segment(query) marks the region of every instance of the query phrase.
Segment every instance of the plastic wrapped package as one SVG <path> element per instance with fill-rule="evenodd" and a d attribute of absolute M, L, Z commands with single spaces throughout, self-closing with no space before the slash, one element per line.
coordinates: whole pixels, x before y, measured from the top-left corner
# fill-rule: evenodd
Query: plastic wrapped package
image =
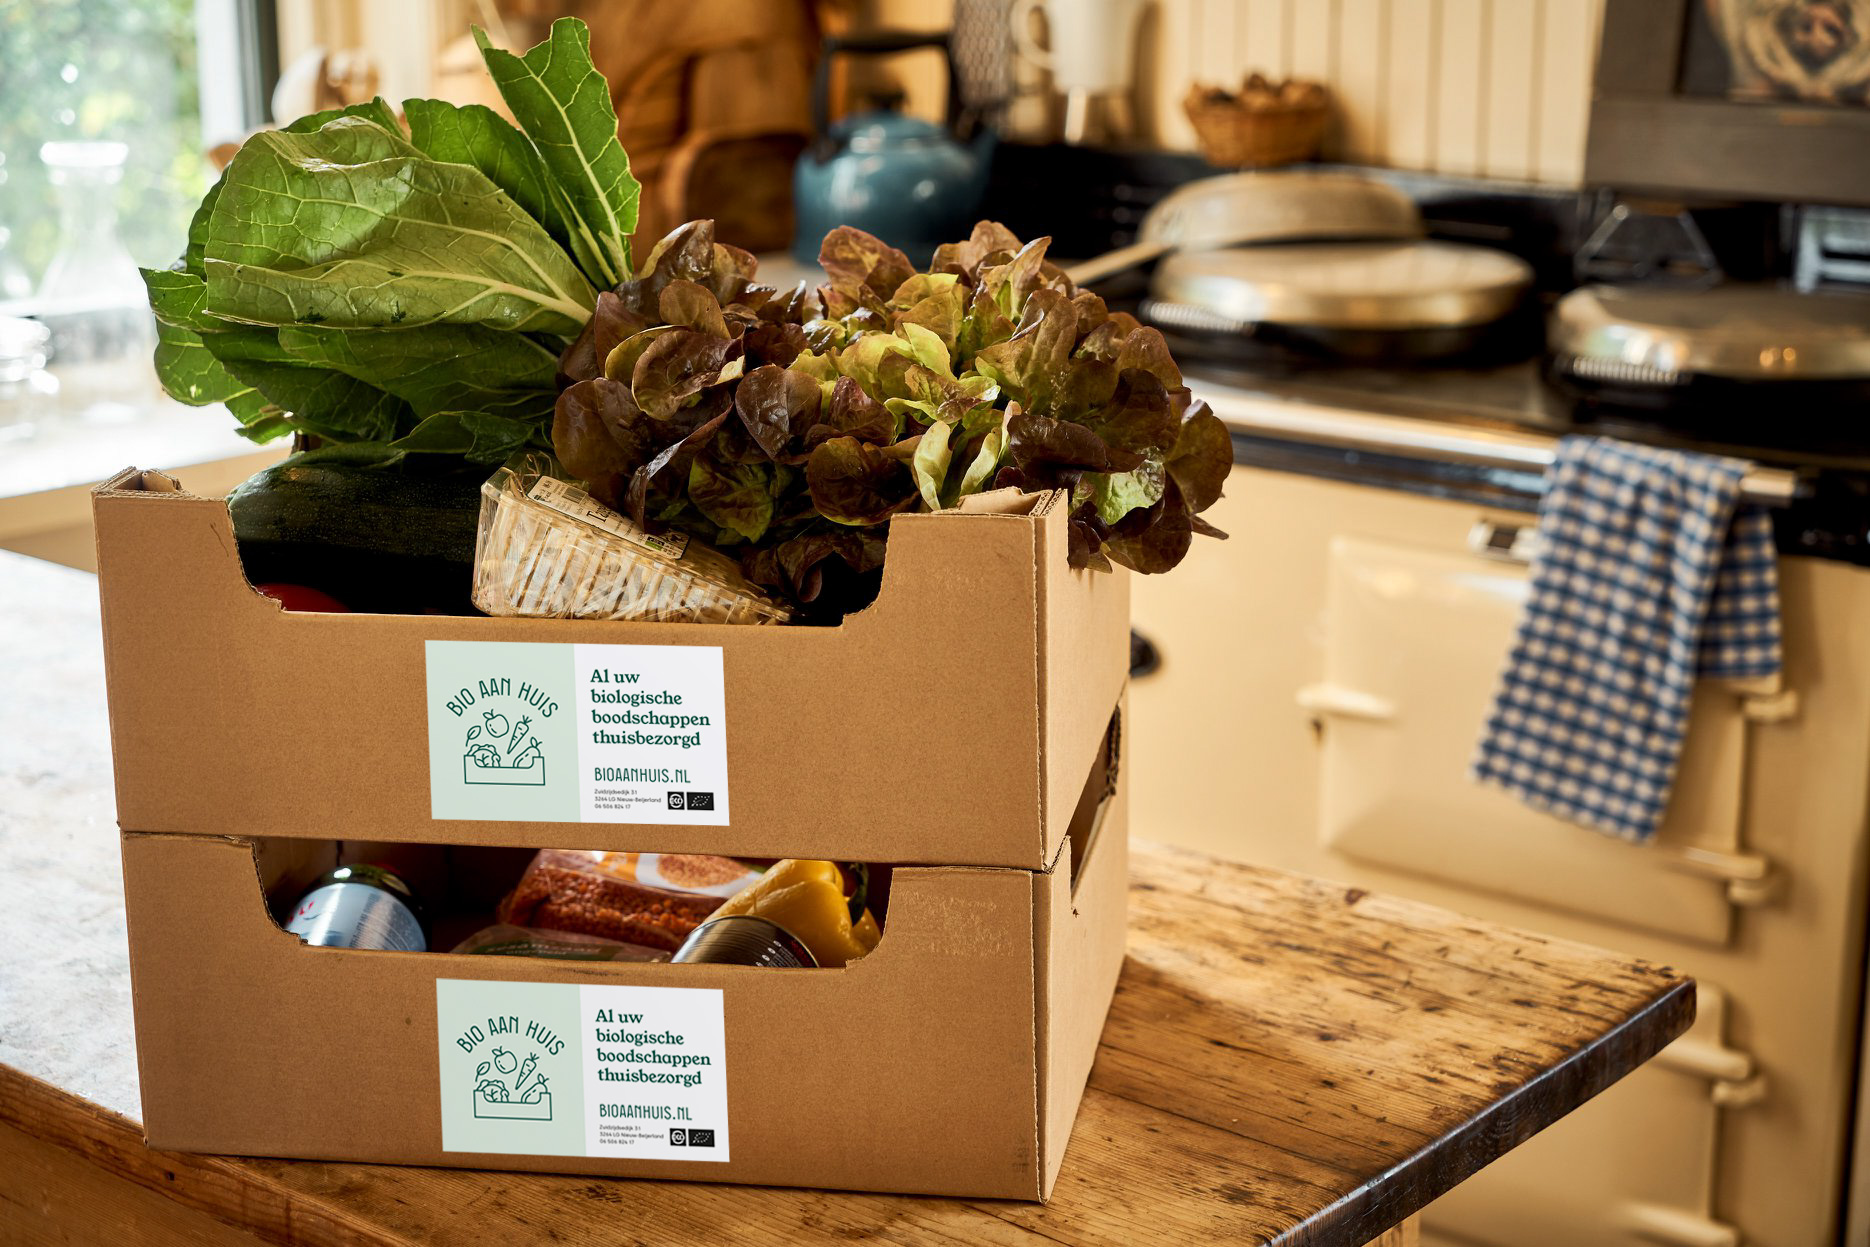
<path fill-rule="evenodd" d="M 709 917 L 727 899 L 761 877 L 761 868 L 734 859 L 707 855 L 674 855 L 576 850 L 540 850 L 495 914 L 500 922 L 520 927 L 575 932 L 673 953 L 694 928 Z"/>
<path fill-rule="evenodd" d="M 483 485 L 473 588 L 473 605 L 491 615 L 675 622 L 774 624 L 789 620 L 790 609 L 745 579 L 736 561 L 681 534 L 653 535 L 560 476 L 550 457 L 531 453 L 500 469 Z"/>

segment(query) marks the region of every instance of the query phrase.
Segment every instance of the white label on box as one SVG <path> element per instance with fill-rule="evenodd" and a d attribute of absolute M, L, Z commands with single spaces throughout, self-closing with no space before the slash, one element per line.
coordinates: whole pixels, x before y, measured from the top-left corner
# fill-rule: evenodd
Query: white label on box
<path fill-rule="evenodd" d="M 425 642 L 432 816 L 437 819 L 698 825 L 729 825 L 729 805 L 722 647 L 431 641 Z"/>
<path fill-rule="evenodd" d="M 440 979 L 436 981 L 443 1151 L 472 1153 L 607 1157 L 714 1162 L 730 1160 L 722 991 L 714 989 L 556 984 Z"/>
<path fill-rule="evenodd" d="M 583 489 L 555 478 L 541 476 L 526 495 L 533 500 L 636 546 L 657 557 L 670 562 L 678 561 L 685 555 L 688 535 L 677 532 L 660 535 L 648 533 L 628 517 L 598 501 Z"/>

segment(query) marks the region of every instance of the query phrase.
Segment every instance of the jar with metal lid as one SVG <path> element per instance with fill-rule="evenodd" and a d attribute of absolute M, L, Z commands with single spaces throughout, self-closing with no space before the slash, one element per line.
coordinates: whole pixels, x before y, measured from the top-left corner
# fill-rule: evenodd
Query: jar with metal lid
<path fill-rule="evenodd" d="M 342 866 L 321 876 L 298 902 L 284 928 L 312 945 L 400 951 L 427 951 L 427 927 L 411 887 L 398 875 L 382 866 L 359 864 Z"/>
<path fill-rule="evenodd" d="M 31 437 L 55 416 L 59 382 L 48 370 L 50 331 L 37 321 L 14 317 L 0 317 L 0 443 L 23 440 Z"/>

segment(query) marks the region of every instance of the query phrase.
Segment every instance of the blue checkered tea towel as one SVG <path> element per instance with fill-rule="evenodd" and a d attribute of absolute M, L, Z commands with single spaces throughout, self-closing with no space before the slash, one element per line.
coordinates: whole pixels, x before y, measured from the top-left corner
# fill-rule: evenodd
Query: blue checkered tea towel
<path fill-rule="evenodd" d="M 1781 639 L 1777 577 L 1770 520 L 1762 510 L 1737 507 L 1746 462 L 1707 455 L 1644 447 L 1605 438 L 1569 437 L 1561 440 L 1541 506 L 1528 597 L 1470 772 L 1475 779 L 1500 785 L 1530 806 L 1585 826 L 1641 842 L 1654 834 L 1663 818 L 1679 759 L 1695 678 L 1769 676 L 1781 670 Z"/>

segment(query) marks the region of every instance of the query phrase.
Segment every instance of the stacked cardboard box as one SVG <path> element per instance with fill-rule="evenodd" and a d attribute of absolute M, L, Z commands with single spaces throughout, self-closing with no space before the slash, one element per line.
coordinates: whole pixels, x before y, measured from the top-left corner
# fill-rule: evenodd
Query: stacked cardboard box
<path fill-rule="evenodd" d="M 1128 821 L 1118 728 L 1128 661 L 1125 576 L 1069 570 L 1063 512 L 1050 496 L 986 500 L 974 511 L 898 517 L 877 603 L 833 629 L 290 613 L 245 583 L 227 510 L 157 473 L 126 471 L 95 491 L 95 512 L 145 1128 L 151 1146 L 184 1150 L 1039 1199 L 1055 1181 L 1122 957 Z M 779 971 L 727 966 L 573 962 L 310 947 L 280 928 L 272 910 L 359 840 L 424 847 L 451 894 L 468 894 L 544 846 L 896 863 L 883 943 L 846 969 Z M 526 763 L 466 756 L 470 733 L 525 718 L 537 746 Z M 525 1104 L 491 1103 L 476 1088 L 483 1075 L 529 1059 L 549 1089 Z"/>

